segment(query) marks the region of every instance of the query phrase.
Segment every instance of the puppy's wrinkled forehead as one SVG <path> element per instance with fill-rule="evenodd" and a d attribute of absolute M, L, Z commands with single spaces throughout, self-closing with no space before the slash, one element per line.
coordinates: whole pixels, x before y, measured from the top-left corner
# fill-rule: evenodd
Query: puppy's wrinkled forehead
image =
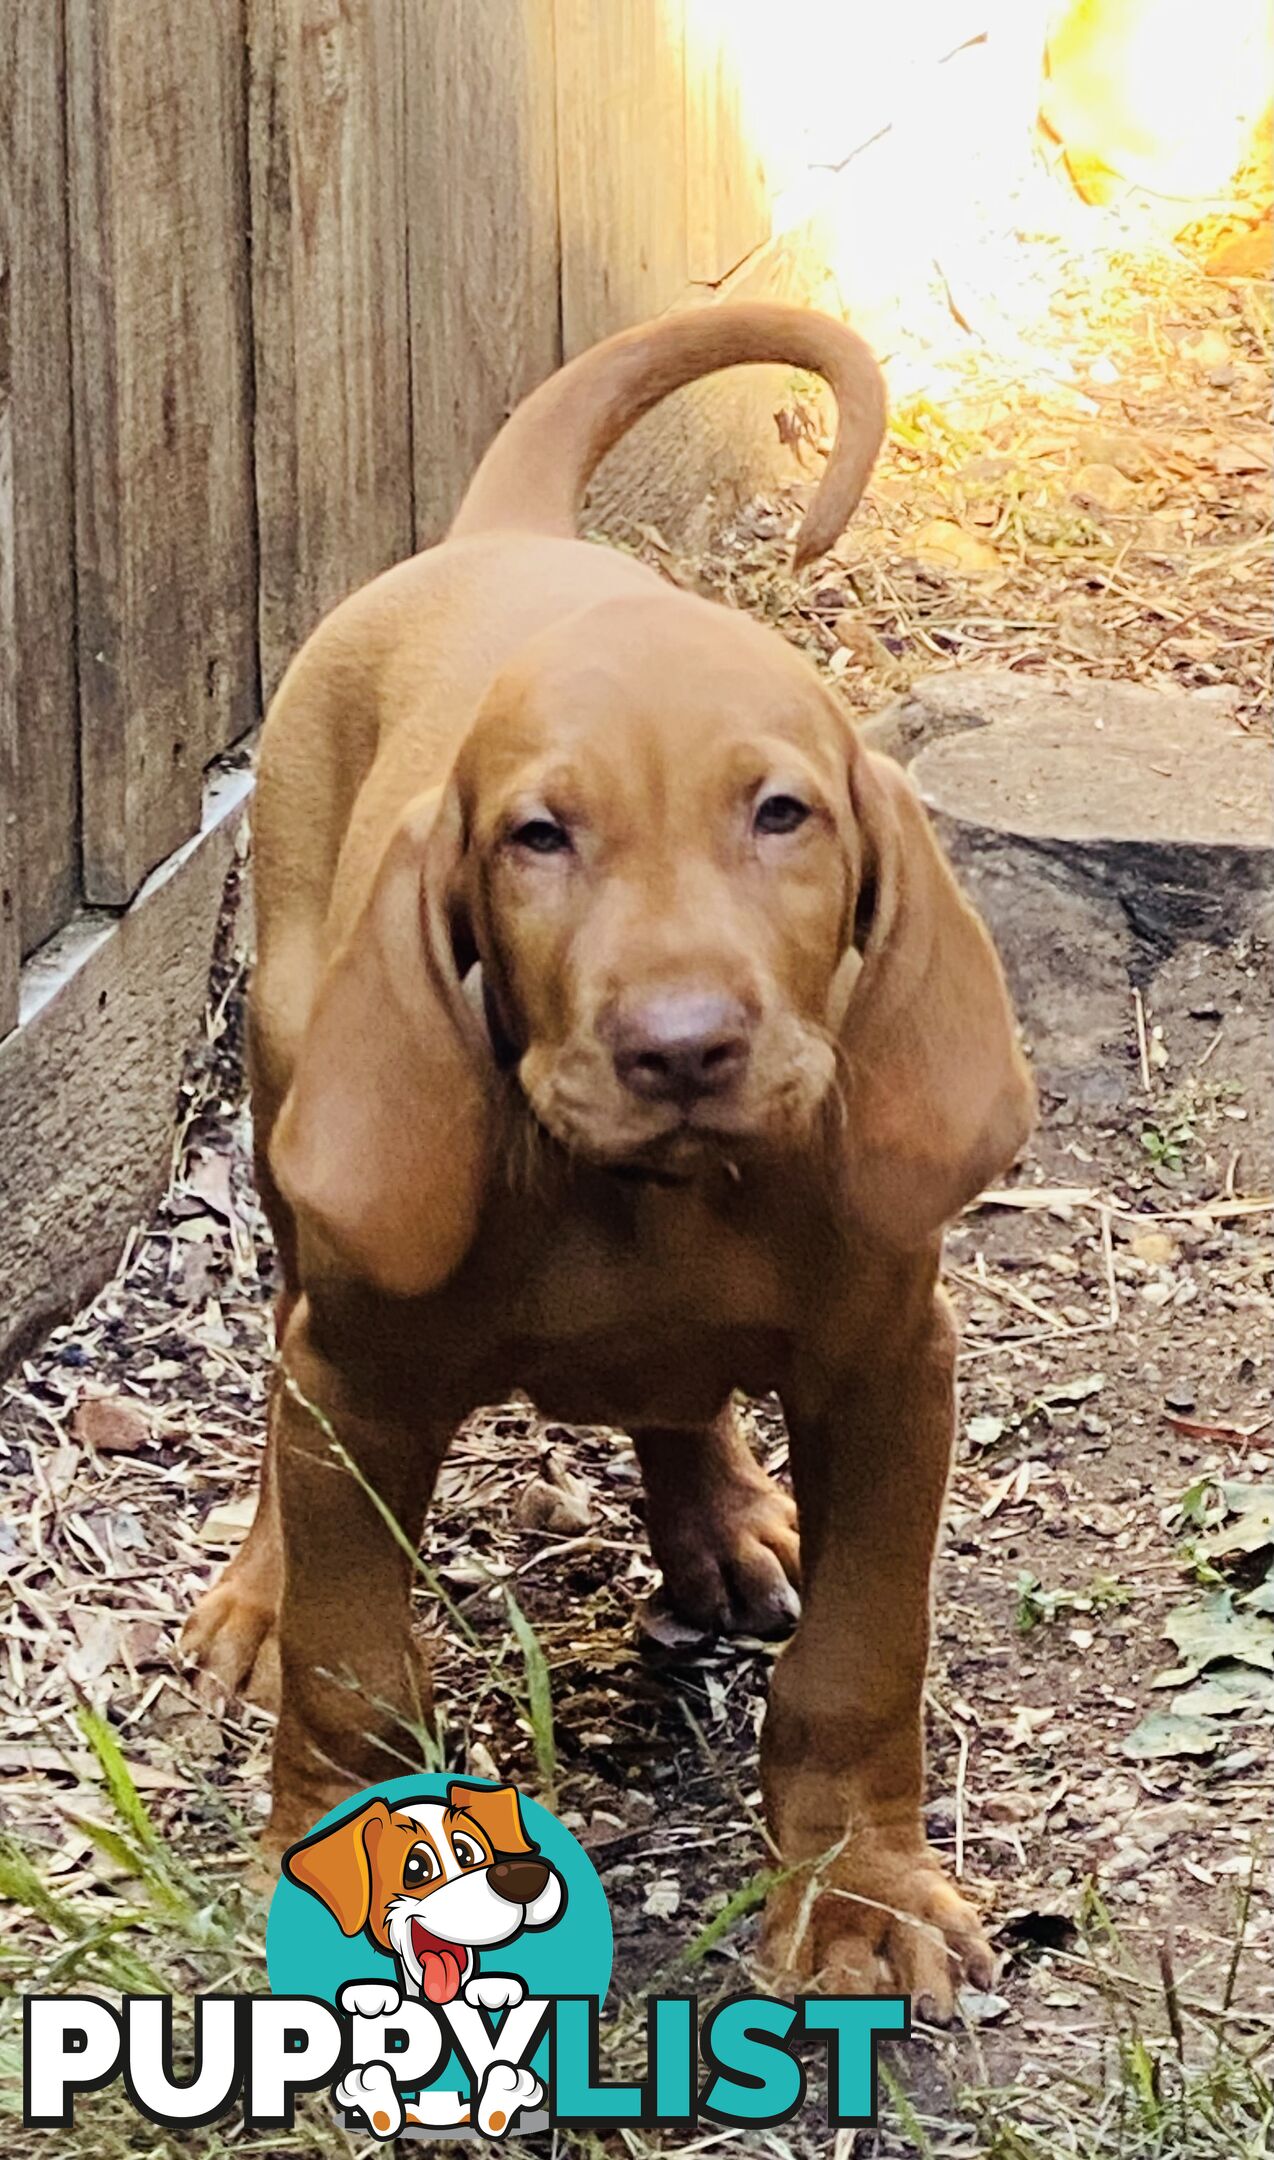
<path fill-rule="evenodd" d="M 527 644 L 493 684 L 458 762 L 457 777 L 479 839 L 515 789 L 568 786 L 605 805 L 619 801 L 666 810 L 670 792 L 733 770 L 743 785 L 786 752 L 830 790 L 844 769 L 843 739 L 822 687 L 807 662 L 774 633 L 744 615 L 692 597 L 662 593 L 603 603 L 553 625 Z"/>

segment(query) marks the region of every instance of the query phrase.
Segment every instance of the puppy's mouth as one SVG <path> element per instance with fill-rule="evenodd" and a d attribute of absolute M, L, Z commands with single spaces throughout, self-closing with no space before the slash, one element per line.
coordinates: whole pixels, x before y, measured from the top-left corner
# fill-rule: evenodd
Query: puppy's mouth
<path fill-rule="evenodd" d="M 697 1115 L 693 1107 L 665 1129 L 658 1132 L 631 1154 L 607 1165 L 619 1175 L 672 1184 L 690 1183 L 703 1170 L 724 1163 L 728 1168 L 739 1151 L 746 1150 L 750 1136 L 747 1132 L 714 1123 L 702 1111 Z"/>
<path fill-rule="evenodd" d="M 413 1918 L 410 1928 L 410 1939 L 413 1952 L 421 1967 L 423 1995 L 430 2001 L 441 2006 L 453 2000 L 459 1992 L 469 1954 L 466 1948 L 452 1944 L 437 1936 L 420 1921 Z"/>

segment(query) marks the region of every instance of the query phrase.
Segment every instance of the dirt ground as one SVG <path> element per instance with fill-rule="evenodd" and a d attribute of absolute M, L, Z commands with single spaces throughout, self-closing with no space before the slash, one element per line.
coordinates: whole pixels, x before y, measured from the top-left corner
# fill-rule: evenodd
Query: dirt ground
<path fill-rule="evenodd" d="M 1268 956 L 1243 945 L 1186 950 L 1159 978 L 1141 1043 L 1135 1013 L 1103 1107 L 1057 1101 L 1009 1186 L 968 1213 L 948 1239 L 948 1279 L 963 1321 L 963 1427 L 940 1573 L 930 1704 L 930 1833 L 992 1915 L 1004 1970 L 953 2035 L 920 2030 L 891 2056 L 882 2128 L 839 2138 L 837 2159 L 1052 2160 L 1052 2155 L 1256 2155 L 1271 2149 L 1274 1928 L 1268 1881 L 1274 1655 L 1274 1402 L 1269 1357 L 1274 1290 L 1274 1120 Z M 242 963 L 232 920 L 214 974 L 207 1035 L 182 1092 L 171 1189 L 100 1298 L 15 1373 L 0 1409 L 0 1717 L 1 1969 L 10 1985 L 260 1986 L 260 1915 L 244 1860 L 265 1803 L 269 1721 L 247 1706 L 210 1717 L 174 1652 L 181 1617 L 247 1525 L 265 1412 L 272 1260 L 249 1180 L 241 1077 Z M 832 563 L 794 582 L 784 561 L 801 494 L 751 508 L 709 554 L 678 553 L 648 528 L 627 535 L 674 577 L 755 609 L 807 647 L 856 713 L 871 712 L 919 672 L 974 662 L 1238 687 L 1241 726 L 1268 725 L 1268 596 L 1258 565 L 1270 528 L 1269 287 L 1207 280 L 1188 251 L 1123 258 L 1115 248 L 1068 291 L 1059 257 L 1035 377 L 982 348 L 965 354 L 944 392 L 901 407 L 866 508 Z M 423 1552 L 420 1624 L 438 1643 L 447 1760 L 552 1796 L 599 1866 L 616 1923 L 615 2069 L 638 2043 L 631 2005 L 658 1981 L 721 1997 L 744 1984 L 767 1856 L 759 1815 L 755 1739 L 773 1647 L 697 1641 L 667 1621 L 643 1538 L 635 1460 L 621 1437 L 549 1427 L 519 1403 L 477 1417 L 449 1460 Z M 141 2133 L 103 2097 L 76 2129 L 75 2153 L 348 2151 L 313 2110 L 297 2134 L 268 2142 Z M 779 2134 L 629 2135 L 612 2149 L 825 2154 L 833 2141 L 813 2114 Z M 749 1409 L 756 1448 L 781 1473 L 785 1440 L 776 1411 Z M 559 2136 L 557 2154 L 603 2149 Z"/>

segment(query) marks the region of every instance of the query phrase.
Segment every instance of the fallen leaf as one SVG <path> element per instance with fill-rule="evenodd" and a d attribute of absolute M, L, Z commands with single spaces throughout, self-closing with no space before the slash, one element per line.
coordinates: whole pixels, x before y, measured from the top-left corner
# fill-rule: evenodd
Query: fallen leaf
<path fill-rule="evenodd" d="M 1246 278 L 1269 279 L 1274 272 L 1274 231 L 1267 220 L 1256 228 L 1228 236 L 1217 244 L 1209 255 L 1204 266 L 1206 276 L 1217 279 Z"/>
<path fill-rule="evenodd" d="M 1224 1735 L 1223 1730 L 1208 1718 L 1188 1715 L 1182 1716 L 1171 1710 L 1157 1710 L 1150 1713 L 1123 1742 L 1123 1754 L 1134 1760 L 1169 1758 L 1176 1756 L 1204 1757 L 1215 1753 Z"/>
<path fill-rule="evenodd" d="M 1189 331 L 1179 340 L 1178 351 L 1197 366 L 1210 367 L 1232 360 L 1233 352 L 1229 339 L 1221 329 L 1213 324 L 1201 329 Z"/>
<path fill-rule="evenodd" d="M 1217 1439 L 1246 1444 L 1262 1432 L 1271 1422 L 1269 1416 L 1247 1427 L 1193 1419 L 1165 1412 L 1165 1421 L 1174 1429 L 1189 1437 Z"/>
<path fill-rule="evenodd" d="M 231 1165 L 229 1157 L 221 1153 L 209 1151 L 196 1156 L 184 1184 L 207 1208 L 227 1222 L 233 1221 L 235 1214 L 231 1188 Z"/>
<path fill-rule="evenodd" d="M 1081 1403 L 1092 1398 L 1105 1387 L 1104 1375 L 1094 1373 L 1061 1383 L 1041 1391 L 1035 1400 L 1050 1406 Z"/>
<path fill-rule="evenodd" d="M 845 652 L 847 662 L 851 659 L 877 672 L 886 683 L 904 683 L 907 678 L 907 673 L 864 616 L 848 609 L 837 616 L 832 626 L 840 648 Z M 838 657 L 833 654 L 833 664 Z"/>
<path fill-rule="evenodd" d="M 585 1485 L 552 1462 L 547 1467 L 547 1473 L 531 1480 L 523 1489 L 515 1505 L 514 1516 L 519 1527 L 568 1535 L 579 1534 L 588 1529 L 593 1519 L 591 1497 Z"/>
<path fill-rule="evenodd" d="M 1155 462 L 1149 440 L 1142 434 L 1122 433 L 1103 430 L 1084 430 L 1079 439 L 1079 446 L 1086 461 L 1083 471 L 1107 471 L 1113 468 L 1123 480 L 1143 479 L 1154 472 Z"/>
<path fill-rule="evenodd" d="M 981 1414 L 967 1420 L 966 1435 L 969 1443 L 973 1448 L 984 1449 L 990 1447 L 1002 1436 L 1006 1428 L 1003 1420 L 989 1414 Z"/>
<path fill-rule="evenodd" d="M 1003 567 L 996 551 L 989 543 L 969 534 L 951 519 L 931 519 L 919 527 L 905 546 L 914 559 L 924 567 L 971 577 L 1003 577 Z"/>
<path fill-rule="evenodd" d="M 255 1516 L 256 1508 L 255 1495 L 250 1495 L 213 1508 L 200 1526 L 198 1536 L 201 1543 L 216 1546 L 236 1544 L 245 1536 Z"/>
<path fill-rule="evenodd" d="M 974 1209 L 993 1207 L 1028 1210 L 1061 1207 L 1071 1208 L 1094 1203 L 1098 1197 L 1097 1188 L 1073 1186 L 1041 1186 L 985 1190 L 972 1205 Z"/>
<path fill-rule="evenodd" d="M 1026 1705 L 1018 1705 L 1006 1744 L 1013 1749 L 1026 1744 L 1055 1718 L 1056 1712 L 1055 1705 L 1036 1708 Z"/>
<path fill-rule="evenodd" d="M 1222 1491 L 1228 1513 L 1233 1519 L 1224 1522 L 1210 1532 L 1201 1542 L 1201 1549 L 1211 1557 L 1258 1552 L 1274 1545 L 1274 1485 L 1249 1485 L 1232 1482 L 1223 1485 Z"/>
<path fill-rule="evenodd" d="M 1111 658 L 1117 649 L 1118 641 L 1116 634 L 1092 606 L 1083 602 L 1069 602 L 1057 609 L 1056 626 L 1060 642 L 1065 649 L 1082 658 L 1097 660 Z"/>
<path fill-rule="evenodd" d="M 709 1631 L 681 1621 L 671 1613 L 660 1594 L 656 1593 L 639 1607 L 638 1622 L 641 1633 L 660 1648 L 672 1653 L 698 1651 L 711 1639 Z"/>
<path fill-rule="evenodd" d="M 681 1898 L 680 1885 L 674 1877 L 656 1879 L 650 1886 L 643 1903 L 643 1912 L 659 1919 L 671 1919 L 679 1909 Z"/>
<path fill-rule="evenodd" d="M 1010 2000 L 997 1994 L 963 1986 L 957 1994 L 957 2006 L 960 2014 L 969 2024 L 980 2025 L 997 2023 L 1005 2017 L 1011 2008 Z"/>
<path fill-rule="evenodd" d="M 76 1439 L 100 1453 L 136 1454 L 146 1448 L 151 1440 L 151 1427 L 145 1411 L 138 1404 L 119 1398 L 95 1398 L 80 1402 L 73 1416 L 71 1428 Z"/>
<path fill-rule="evenodd" d="M 1220 1589 L 1198 1603 L 1177 1608 L 1166 1619 L 1164 1631 L 1184 1659 L 1183 1676 L 1193 1678 L 1207 1666 L 1223 1660 L 1235 1660 L 1274 1672 L 1274 1625 L 1258 1614 L 1236 1612 L 1230 1590 Z"/>
<path fill-rule="evenodd" d="M 103 1676 L 118 1659 L 122 1640 L 119 1625 L 114 1615 L 108 1611 L 85 1614 L 76 1611 L 72 1617 L 80 1642 L 68 1652 L 64 1662 L 67 1676 L 79 1687 L 87 1687 Z"/>
<path fill-rule="evenodd" d="M 1102 508 L 1117 511 L 1124 509 L 1138 499 L 1138 489 L 1115 464 L 1097 462 L 1083 466 L 1074 476 L 1071 482 L 1071 493 Z"/>
<path fill-rule="evenodd" d="M 1225 1663 L 1214 1667 L 1196 1684 L 1183 1691 L 1174 1705 L 1176 1713 L 1203 1716 L 1222 1716 L 1251 1711 L 1274 1710 L 1274 1674 L 1237 1664 Z"/>

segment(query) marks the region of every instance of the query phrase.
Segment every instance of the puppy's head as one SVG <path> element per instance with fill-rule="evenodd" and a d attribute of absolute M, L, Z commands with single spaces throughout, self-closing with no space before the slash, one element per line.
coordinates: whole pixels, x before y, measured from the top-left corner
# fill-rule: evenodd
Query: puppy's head
<path fill-rule="evenodd" d="M 923 1241 L 1011 1156 L 1026 1131 L 1029 1097 L 998 965 L 899 769 L 864 752 L 812 668 L 779 637 L 736 612 L 663 592 L 588 609 L 535 638 L 493 682 L 440 806 L 415 806 L 391 843 L 367 912 L 319 1000 L 275 1146 L 275 1173 L 294 1204 L 314 1207 L 315 1179 L 297 1175 L 298 1141 L 320 1132 L 320 1098 L 342 1100 L 354 1146 L 319 1146 L 343 1208 L 326 1205 L 333 1238 L 387 1288 L 425 1289 L 453 1264 L 478 1215 L 492 1154 L 492 1081 L 503 1064 L 541 1128 L 575 1157 L 678 1182 L 710 1162 L 826 1144 L 835 1150 L 832 1182 L 871 1232 L 893 1244 Z M 481 1010 L 461 994 L 461 977 L 480 961 Z"/>
<path fill-rule="evenodd" d="M 378 1798 L 341 1822 L 291 1848 L 283 1860 L 286 1877 L 319 1898 L 349 1937 L 364 1931 L 377 1947 L 396 1957 L 415 1989 L 439 2005 L 457 1995 L 477 1950 L 507 1943 L 524 1930 L 548 1927 L 559 1917 L 566 1901 L 563 1881 L 525 1834 L 516 1790 L 452 1783 L 444 1801 L 430 1798 L 387 1804 Z"/>
<path fill-rule="evenodd" d="M 785 1144 L 807 1132 L 836 1070 L 828 1004 L 862 876 L 862 848 L 846 785 L 846 738 L 817 681 L 786 645 L 744 617 L 695 601 L 663 596 L 608 604 L 539 638 L 496 683 L 459 762 L 456 779 L 468 844 L 471 914 L 487 990 L 528 1102 L 544 1128 L 570 1151 L 600 1164 L 679 1172 L 715 1151 Z"/>
<path fill-rule="evenodd" d="M 1011 1017 L 990 943 L 961 897 L 898 768 L 867 756 L 812 668 L 780 638 L 736 611 L 663 594 L 611 603 L 549 630 L 497 680 L 457 765 L 456 784 L 466 842 L 468 910 L 496 1025 L 536 1118 L 568 1150 L 599 1163 L 680 1177 L 716 1153 L 741 1161 L 835 1137 L 855 1204 L 896 1238 L 927 1235 L 1019 1144 L 1028 1092 L 1013 1045 Z"/>

